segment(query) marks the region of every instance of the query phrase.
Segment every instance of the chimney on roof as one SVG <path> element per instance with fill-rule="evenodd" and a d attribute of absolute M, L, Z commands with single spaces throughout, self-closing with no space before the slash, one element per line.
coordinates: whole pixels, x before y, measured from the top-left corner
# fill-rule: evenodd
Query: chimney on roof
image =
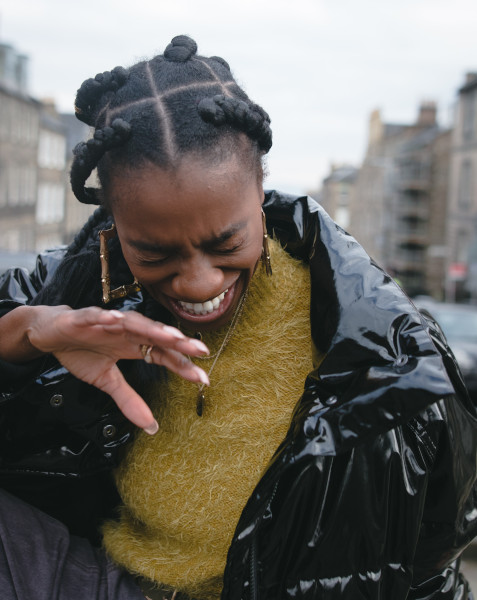
<path fill-rule="evenodd" d="M 46 97 L 41 99 L 42 107 L 45 112 L 53 116 L 57 116 L 58 114 L 56 107 L 55 100 L 50 97 Z"/>
<path fill-rule="evenodd" d="M 21 93 L 27 93 L 28 83 L 28 57 L 17 52 L 13 46 L 0 42 L 0 82 L 11 89 Z"/>
<path fill-rule="evenodd" d="M 420 105 L 418 117 L 417 121 L 417 125 L 426 126 L 432 126 L 436 125 L 437 107 L 435 101 L 423 101 Z"/>
<path fill-rule="evenodd" d="M 465 76 L 465 85 L 474 82 L 476 79 L 477 81 L 477 72 L 467 72 Z"/>
<path fill-rule="evenodd" d="M 381 117 L 380 109 L 376 109 L 371 112 L 369 119 L 369 134 L 368 145 L 373 146 L 378 143 L 382 139 L 383 135 L 383 123 Z"/>

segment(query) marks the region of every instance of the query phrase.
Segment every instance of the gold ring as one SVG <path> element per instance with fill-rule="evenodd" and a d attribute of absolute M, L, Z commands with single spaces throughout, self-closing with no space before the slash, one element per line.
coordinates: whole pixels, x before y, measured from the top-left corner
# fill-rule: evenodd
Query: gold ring
<path fill-rule="evenodd" d="M 141 346 L 140 344 L 140 350 L 143 358 L 146 363 L 151 364 L 152 362 L 151 352 L 153 348 L 153 345 L 142 344 Z"/>

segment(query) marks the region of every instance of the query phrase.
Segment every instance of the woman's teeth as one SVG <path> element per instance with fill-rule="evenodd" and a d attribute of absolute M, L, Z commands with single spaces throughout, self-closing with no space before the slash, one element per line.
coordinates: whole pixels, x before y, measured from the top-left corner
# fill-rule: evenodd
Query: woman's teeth
<path fill-rule="evenodd" d="M 178 300 L 178 304 L 187 312 L 191 314 L 198 315 L 203 315 L 211 313 L 219 307 L 223 300 L 226 293 L 227 293 L 228 289 L 216 297 L 203 303 L 193 303 L 185 302 Z"/>

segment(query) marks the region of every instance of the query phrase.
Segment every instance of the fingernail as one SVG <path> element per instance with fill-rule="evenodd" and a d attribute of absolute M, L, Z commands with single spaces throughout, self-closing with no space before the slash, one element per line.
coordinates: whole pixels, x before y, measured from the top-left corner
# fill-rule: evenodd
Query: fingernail
<path fill-rule="evenodd" d="M 117 310 L 112 310 L 108 313 L 117 318 L 121 319 L 124 318 L 124 314 L 121 312 Z"/>
<path fill-rule="evenodd" d="M 173 336 L 178 339 L 185 339 L 185 335 L 177 329 L 173 327 L 165 325 L 162 329 L 166 332 L 171 334 Z"/>
<path fill-rule="evenodd" d="M 206 385 L 210 385 L 210 382 L 208 377 L 206 373 L 200 368 L 196 366 L 192 369 L 196 372 L 199 378 L 200 382 Z"/>
<path fill-rule="evenodd" d="M 199 340 L 194 339 L 190 339 L 189 342 L 191 344 L 197 348 L 198 350 L 207 354 L 209 354 L 209 351 L 207 347 L 204 343 Z"/>
<path fill-rule="evenodd" d="M 144 431 L 150 435 L 152 435 L 156 434 L 159 429 L 159 426 L 157 421 L 155 419 L 153 423 L 149 426 L 144 428 Z"/>

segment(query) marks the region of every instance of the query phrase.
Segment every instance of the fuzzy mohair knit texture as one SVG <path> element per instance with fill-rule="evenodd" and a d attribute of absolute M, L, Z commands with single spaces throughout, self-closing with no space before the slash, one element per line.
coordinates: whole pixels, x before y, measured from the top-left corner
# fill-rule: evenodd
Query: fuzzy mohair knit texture
<path fill-rule="evenodd" d="M 152 437 L 140 431 L 116 472 L 116 482 L 123 501 L 118 520 L 106 522 L 103 531 L 106 550 L 114 560 L 131 572 L 181 591 L 194 598 L 212 600 L 220 597 L 226 557 L 240 514 L 278 446 L 286 435 L 293 410 L 303 391 L 304 380 L 312 368 L 312 360 L 309 309 L 310 303 L 310 285 L 308 268 L 288 255 L 276 241 L 270 240 L 273 277 L 267 277 L 263 268 L 258 268 L 252 279 L 242 313 L 230 340 L 217 362 L 210 378 L 211 386 L 206 388 L 203 417 L 196 414 L 197 386 L 172 374 L 147 391 L 148 399 L 160 426 L 159 432 Z M 228 326 L 220 330 L 204 333 L 203 338 L 213 356 L 220 347 Z M 195 359 L 207 372 L 214 359 Z"/>

